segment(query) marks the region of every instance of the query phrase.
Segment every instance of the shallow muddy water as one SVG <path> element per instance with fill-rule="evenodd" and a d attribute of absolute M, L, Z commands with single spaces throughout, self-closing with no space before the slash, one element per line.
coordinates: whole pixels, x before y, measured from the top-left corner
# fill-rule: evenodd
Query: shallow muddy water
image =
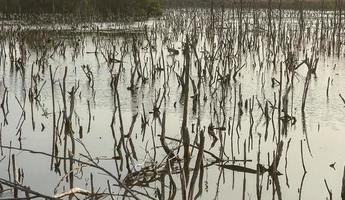
<path fill-rule="evenodd" d="M 58 197 L 74 188 L 82 188 L 85 194 L 74 194 L 80 198 L 112 198 L 130 198 L 134 194 L 140 199 L 183 199 L 184 191 L 202 199 L 329 199 L 328 187 L 335 199 L 341 199 L 342 182 L 345 160 L 345 104 L 340 97 L 345 96 L 345 71 L 343 26 L 332 12 L 305 11 L 302 24 L 299 12 L 284 10 L 279 21 L 279 11 L 255 10 L 216 10 L 213 14 L 208 10 L 167 10 L 161 18 L 131 25 L 95 24 L 87 26 L 85 30 L 44 25 L 26 28 L 7 22 L 0 34 L 0 99 L 2 103 L 0 118 L 1 141 L 0 176 L 3 187 L 0 198 L 13 198 L 15 190 L 6 184 L 5 180 L 25 186 L 41 194 Z M 188 151 L 190 156 L 188 186 L 183 190 L 185 175 L 183 167 L 186 162 L 181 134 L 181 128 L 185 120 L 190 138 Z M 162 127 L 165 123 L 165 141 L 174 156 L 168 157 L 161 141 Z M 205 144 L 203 149 L 200 139 L 205 133 Z M 197 158 L 199 151 L 203 152 L 201 164 Z M 302 112 L 303 97 L 306 92 L 305 108 Z M 64 198 L 74 198 L 73 194 L 65 194 Z M 186 78 L 186 71 L 189 67 L 190 76 Z M 25 192 L 19 192 L 18 196 L 25 197 Z M 185 94 L 186 84 L 190 92 Z M 310 71 L 317 65 L 315 73 Z M 125 187 L 134 193 L 129 194 Z"/>

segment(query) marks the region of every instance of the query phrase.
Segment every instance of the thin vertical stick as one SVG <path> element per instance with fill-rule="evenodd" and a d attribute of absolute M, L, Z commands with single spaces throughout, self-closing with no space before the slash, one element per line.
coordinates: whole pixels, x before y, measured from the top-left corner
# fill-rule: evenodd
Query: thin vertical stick
<path fill-rule="evenodd" d="M 184 70 L 185 70 L 184 76 L 185 74 L 184 81 L 183 89 L 184 101 L 184 105 L 183 118 L 181 130 L 181 134 L 183 142 L 184 150 L 184 170 L 186 185 L 187 187 L 189 180 L 189 172 L 190 154 L 189 152 L 190 138 L 187 126 L 188 110 L 188 105 L 189 95 L 188 97 L 189 89 L 189 81 L 190 77 L 189 73 L 190 69 L 189 70 L 190 65 L 189 38 L 187 34 L 186 38 L 186 42 L 184 51 L 185 61 L 185 66 Z"/>
<path fill-rule="evenodd" d="M 328 101 L 329 95 L 329 89 L 330 81 L 330 77 L 328 78 L 327 89 L 326 93 L 327 99 Z"/>
<path fill-rule="evenodd" d="M 329 200 L 330 200 L 334 199 L 332 197 L 332 191 L 330 190 L 328 185 L 326 179 L 324 179 L 324 182 L 327 190 L 329 194 Z"/>
<path fill-rule="evenodd" d="M 53 137 L 52 146 L 52 152 L 51 163 L 51 167 L 50 165 L 51 171 L 53 168 L 53 161 L 55 153 L 55 149 L 54 147 L 56 143 L 56 122 L 55 105 L 55 100 L 54 83 L 54 79 L 51 66 L 50 64 L 49 68 L 51 84 L 52 99 L 53 115 L 53 134 L 52 139 Z"/>
<path fill-rule="evenodd" d="M 341 196 L 342 200 L 345 200 L 345 167 L 344 165 L 343 176 L 342 181 L 342 185 Z"/>
<path fill-rule="evenodd" d="M 15 156 L 16 155 L 12 154 L 12 162 L 13 178 L 13 182 L 16 183 L 17 183 L 17 176 L 16 169 Z M 14 198 L 18 198 L 18 190 L 15 186 L 13 189 L 14 189 Z"/>
<path fill-rule="evenodd" d="M 94 198 L 94 186 L 93 175 L 94 174 L 90 173 L 91 188 L 91 200 L 95 199 Z"/>

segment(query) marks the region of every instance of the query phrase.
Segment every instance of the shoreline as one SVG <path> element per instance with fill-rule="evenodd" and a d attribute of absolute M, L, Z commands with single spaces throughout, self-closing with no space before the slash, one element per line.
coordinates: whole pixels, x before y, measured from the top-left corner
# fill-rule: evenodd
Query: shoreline
<path fill-rule="evenodd" d="M 214 0 L 213 7 L 216 8 L 240 8 L 267 9 L 286 9 L 297 10 L 301 9 L 306 10 L 334 10 L 345 9 L 345 3 L 340 6 L 334 1 L 330 1 L 322 3 L 322 1 L 305 1 L 300 4 L 297 2 L 288 2 L 281 0 L 281 3 L 278 1 L 271 2 L 271 5 L 268 1 L 256 2 L 252 0 L 246 2 L 242 2 L 242 7 L 240 1 L 220 1 Z M 163 2 L 162 5 L 165 8 L 211 8 L 212 5 L 211 0 L 208 0 L 208 2 L 186 1 L 180 2 L 180 0 L 174 0 L 176 1 Z"/>

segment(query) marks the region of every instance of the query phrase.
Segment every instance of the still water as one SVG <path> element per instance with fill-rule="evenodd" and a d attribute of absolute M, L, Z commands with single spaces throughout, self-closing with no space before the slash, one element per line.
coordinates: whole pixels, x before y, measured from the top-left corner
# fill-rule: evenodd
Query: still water
<path fill-rule="evenodd" d="M 335 29 L 332 13 L 304 12 L 304 30 L 300 24 L 299 12 L 293 11 L 282 11 L 283 18 L 279 21 L 279 11 L 274 10 L 270 19 L 267 10 L 245 10 L 242 14 L 235 10 L 218 11 L 212 14 L 207 10 L 167 10 L 161 18 L 128 24 L 118 23 L 95 23 L 87 25 L 27 25 L 23 22 L 3 22 L 0 38 L 0 99 L 4 104 L 0 117 L 1 145 L 5 147 L 13 146 L 17 149 L 1 148 L 0 178 L 28 186 L 33 190 L 49 196 L 59 195 L 73 188 L 80 188 L 95 193 L 103 194 L 102 198 L 109 199 L 108 179 L 114 198 L 123 198 L 125 190 L 111 177 L 103 171 L 93 167 L 70 161 L 70 157 L 90 163 L 85 157 L 88 151 L 97 165 L 107 170 L 133 190 L 140 199 L 167 199 L 172 192 L 172 181 L 167 174 L 163 180 L 160 175 L 139 174 L 150 166 L 158 171 L 163 169 L 168 158 L 161 143 L 163 113 L 166 112 L 166 142 L 183 163 L 183 149 L 179 143 L 184 113 L 183 76 L 186 65 L 190 66 L 189 97 L 199 94 L 198 99 L 188 98 L 187 123 L 190 137 L 191 175 L 195 166 L 201 130 L 205 129 L 205 143 L 203 159 L 203 173 L 199 173 L 195 183 L 194 195 L 201 191 L 200 199 L 318 199 L 328 199 L 327 184 L 335 199 L 340 199 L 345 158 L 345 105 L 339 94 L 345 95 L 345 75 L 343 47 L 332 47 L 332 33 L 336 31 L 335 44 L 343 43 L 343 27 Z M 308 76 L 308 66 L 303 64 L 292 72 L 287 69 L 287 52 L 293 53 L 296 66 L 305 60 L 305 56 L 318 58 L 316 73 L 310 76 L 304 113 L 301 109 L 305 83 Z M 277 169 L 281 174 L 274 179 L 266 173 L 256 174 L 258 164 L 268 168 L 276 156 L 278 142 L 282 144 L 282 154 Z M 175 162 L 171 172 L 176 188 L 174 199 L 182 199 L 181 172 L 179 164 Z M 286 132 L 282 134 L 284 123 L 277 115 L 281 84 L 281 117 L 285 111 L 291 119 L 286 124 Z M 121 134 L 121 122 L 124 134 L 131 133 L 124 140 L 123 159 L 119 160 L 117 149 Z M 187 41 L 186 35 L 191 38 L 190 53 L 191 60 L 186 62 L 186 54 L 183 50 Z M 71 117 L 71 136 L 65 133 L 64 114 Z M 13 198 L 13 190 L 6 190 L 1 193 L 1 198 Z M 119 74 L 117 89 L 112 89 L 113 77 Z M 66 88 L 66 112 L 64 107 L 63 84 Z M 70 91 L 73 87 L 78 88 L 72 99 Z M 237 170 L 226 169 L 225 165 L 237 166 Z M 283 99 L 287 99 L 287 109 L 283 111 Z M 153 108 L 161 103 L 159 112 L 153 112 Z M 219 163 L 207 151 L 224 161 Z M 13 170 L 12 154 L 15 159 L 15 176 Z M 55 122 L 54 127 L 53 101 L 55 106 Z M 133 182 L 144 180 L 142 186 Z M 88 198 L 79 193 L 78 198 Z M 293 84 L 290 78 L 294 72 Z M 54 142 L 54 128 L 57 136 Z M 72 100 L 75 106 L 70 109 Z M 249 174 L 250 168 L 256 171 Z M 123 169 L 119 166 L 123 160 Z"/>

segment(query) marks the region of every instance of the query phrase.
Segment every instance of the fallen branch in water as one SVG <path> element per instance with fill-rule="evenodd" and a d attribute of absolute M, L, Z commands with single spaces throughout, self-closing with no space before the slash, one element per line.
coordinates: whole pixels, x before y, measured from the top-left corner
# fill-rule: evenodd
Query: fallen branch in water
<path fill-rule="evenodd" d="M 68 191 L 60 194 L 54 195 L 55 198 L 62 198 L 66 196 L 77 194 L 81 194 L 85 196 L 91 196 L 92 194 L 92 193 L 86 190 L 79 188 L 73 188 Z"/>
<path fill-rule="evenodd" d="M 93 162 L 92 163 L 92 159 L 88 158 L 91 163 L 90 163 L 72 158 L 61 157 L 55 156 L 56 159 L 66 160 L 70 159 L 71 161 L 89 166 L 100 170 L 104 172 L 116 181 L 119 185 L 122 188 L 127 192 L 132 195 L 131 198 L 133 198 L 137 200 L 139 200 L 139 199 L 134 193 L 131 189 L 130 189 L 120 180 L 112 173 Z M 27 149 L 22 149 L 14 147 L 6 146 L 2 146 L 4 145 L 0 146 L 2 148 L 15 150 L 27 152 L 35 154 L 38 154 L 50 157 L 52 157 L 53 156 L 47 153 L 35 151 Z M 3 182 L 1 181 L 5 179 L 0 179 L 0 182 Z M 55 198 L 51 198 L 49 199 L 53 199 Z M 19 187 L 18 189 L 20 189 Z M 33 194 L 35 194 L 34 192 Z"/>
<path fill-rule="evenodd" d="M 222 168 L 228 169 L 234 171 L 239 172 L 243 172 L 247 173 L 256 174 L 258 173 L 258 170 L 245 167 L 236 165 L 216 165 Z M 259 173 L 259 174 L 263 174 L 263 173 L 268 170 L 263 168 L 261 168 L 265 170 L 261 170 L 260 168 Z"/>
<path fill-rule="evenodd" d="M 61 199 L 65 197 L 71 195 L 75 195 L 77 194 L 84 195 L 86 200 L 87 199 L 89 199 L 85 197 L 87 197 L 97 199 L 104 198 L 108 196 L 115 198 L 112 196 L 119 196 L 124 197 L 124 195 L 122 195 L 111 193 L 93 193 L 87 190 L 80 188 L 76 187 L 69 190 L 69 191 L 54 195 L 55 198 Z"/>
<path fill-rule="evenodd" d="M 55 197 L 51 197 L 47 195 L 42 194 L 38 192 L 32 190 L 28 187 L 20 185 L 16 183 L 14 183 L 10 181 L 0 178 L 0 183 L 7 186 L 20 190 L 26 193 L 32 194 L 42 198 L 49 199 L 59 199 Z"/>
<path fill-rule="evenodd" d="M 217 162 L 227 162 L 231 161 L 238 162 L 252 162 L 252 160 L 251 159 L 247 160 L 224 160 L 220 158 L 211 152 L 207 150 L 204 149 L 203 151 L 205 151 L 203 152 L 209 155 L 215 159 L 216 159 Z M 180 140 L 166 136 L 165 135 L 165 139 L 171 140 L 177 142 L 181 142 Z M 190 144 L 191 147 L 195 148 L 199 148 L 198 146 Z M 159 137 L 162 135 L 158 135 Z"/>

